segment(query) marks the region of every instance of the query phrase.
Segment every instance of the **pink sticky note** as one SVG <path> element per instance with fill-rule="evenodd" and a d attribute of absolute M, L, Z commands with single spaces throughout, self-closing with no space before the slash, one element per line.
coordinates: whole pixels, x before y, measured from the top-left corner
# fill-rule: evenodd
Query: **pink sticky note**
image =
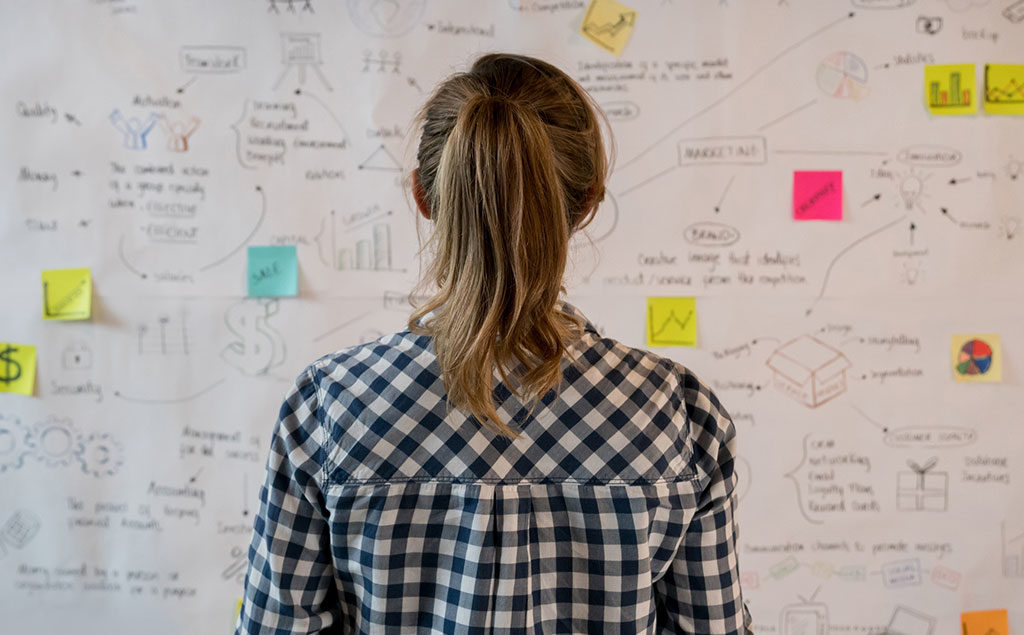
<path fill-rule="evenodd" d="M 843 215 L 842 178 L 842 171 L 794 171 L 793 192 L 793 218 L 798 221 L 811 220 L 842 220 Z"/>

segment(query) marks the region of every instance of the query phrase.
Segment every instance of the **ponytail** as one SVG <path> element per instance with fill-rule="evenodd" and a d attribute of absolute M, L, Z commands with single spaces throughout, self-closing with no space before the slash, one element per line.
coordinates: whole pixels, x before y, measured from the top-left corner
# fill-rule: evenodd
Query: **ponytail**
<path fill-rule="evenodd" d="M 537 59 L 492 55 L 479 59 L 470 73 L 456 76 L 441 86 L 423 110 L 424 129 L 419 152 L 419 179 L 429 205 L 434 228 L 430 239 L 436 251 L 430 270 L 439 291 L 409 317 L 409 330 L 432 335 L 450 406 L 464 408 L 497 433 L 514 438 L 519 434 L 501 420 L 494 404 L 494 372 L 521 397 L 532 396 L 534 408 L 548 389 L 560 389 L 561 361 L 569 342 L 581 333 L 581 320 L 557 310 L 571 233 L 591 219 L 603 187 L 605 163 L 594 111 L 582 90 L 568 77 Z M 416 322 L 434 309 L 437 314 L 421 329 Z"/>

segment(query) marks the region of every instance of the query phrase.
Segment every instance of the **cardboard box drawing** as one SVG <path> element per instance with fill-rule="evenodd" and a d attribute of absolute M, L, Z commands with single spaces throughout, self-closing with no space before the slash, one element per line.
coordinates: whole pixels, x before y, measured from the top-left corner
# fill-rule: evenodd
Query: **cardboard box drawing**
<path fill-rule="evenodd" d="M 806 406 L 814 408 L 845 392 L 846 388 L 846 378 L 845 371 L 852 365 L 842 352 L 809 335 L 803 335 L 778 348 L 765 363 L 773 370 L 773 380 L 776 387 L 781 391 Z"/>

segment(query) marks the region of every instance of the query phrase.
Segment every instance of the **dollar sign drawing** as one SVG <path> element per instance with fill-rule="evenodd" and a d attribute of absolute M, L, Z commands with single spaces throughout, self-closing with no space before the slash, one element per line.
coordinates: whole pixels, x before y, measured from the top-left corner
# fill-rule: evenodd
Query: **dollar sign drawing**
<path fill-rule="evenodd" d="M 221 353 L 223 359 L 243 373 L 249 375 L 264 375 L 273 367 L 278 365 L 284 361 L 284 341 L 281 335 L 269 325 L 268 319 L 276 313 L 279 307 L 277 299 L 270 300 L 246 300 L 230 308 L 225 315 L 225 321 L 229 329 L 237 339 L 226 346 Z"/>
<path fill-rule="evenodd" d="M 20 378 L 22 370 L 20 363 L 12 358 L 13 354 L 19 349 L 13 346 L 7 345 L 5 349 L 0 354 L 0 359 L 4 364 L 4 373 L 0 377 L 0 381 L 8 384 Z M 14 366 L 13 373 L 11 367 L 12 363 Z"/>

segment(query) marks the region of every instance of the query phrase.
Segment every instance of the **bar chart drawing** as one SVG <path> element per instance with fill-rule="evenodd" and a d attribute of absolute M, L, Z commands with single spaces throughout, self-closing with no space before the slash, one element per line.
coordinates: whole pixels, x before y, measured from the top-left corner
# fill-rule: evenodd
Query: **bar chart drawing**
<path fill-rule="evenodd" d="M 307 73 L 307 68 L 313 71 L 328 91 L 333 91 L 333 88 L 325 76 L 321 68 L 322 62 L 320 33 L 281 33 L 282 55 L 282 63 L 284 68 L 274 85 L 274 89 L 278 88 L 293 67 L 297 69 L 298 83 L 304 86 Z"/>
<path fill-rule="evenodd" d="M 321 261 L 333 269 L 341 271 L 406 271 L 395 266 L 390 218 L 394 213 L 390 210 L 382 212 L 378 205 L 373 205 L 364 212 L 340 220 L 332 209 L 316 240 Z"/>
<path fill-rule="evenodd" d="M 338 270 L 392 270 L 392 252 L 391 229 L 390 224 L 379 222 L 371 226 L 369 235 L 363 235 L 355 240 L 354 246 L 343 246 L 337 250 L 335 265 Z"/>
<path fill-rule="evenodd" d="M 1018 523 L 1015 527 L 1004 520 L 1001 524 L 1002 566 L 1003 576 L 1007 578 L 1015 578 L 1024 579 L 1024 525 Z"/>
<path fill-rule="evenodd" d="M 961 73 L 954 71 L 949 73 L 946 89 L 944 91 L 940 81 L 932 81 L 929 86 L 929 107 L 934 108 L 961 107 L 971 106 L 971 90 L 967 87 L 961 87 Z"/>

